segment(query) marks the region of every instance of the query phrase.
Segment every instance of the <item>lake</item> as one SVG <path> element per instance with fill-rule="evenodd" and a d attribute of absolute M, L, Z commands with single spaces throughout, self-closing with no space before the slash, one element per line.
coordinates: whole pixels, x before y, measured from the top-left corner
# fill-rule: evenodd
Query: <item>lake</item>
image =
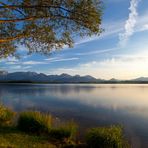
<path fill-rule="evenodd" d="M 35 109 L 46 112 L 49 112 L 53 115 L 63 120 L 73 120 L 77 122 L 82 130 L 90 127 L 105 126 L 115 124 L 119 124 L 123 125 L 125 133 L 134 148 L 139 148 L 148 147 L 148 84 L 0 84 L 0 101 L 5 105 L 10 107 L 16 111 L 21 111 L 26 110 Z"/>

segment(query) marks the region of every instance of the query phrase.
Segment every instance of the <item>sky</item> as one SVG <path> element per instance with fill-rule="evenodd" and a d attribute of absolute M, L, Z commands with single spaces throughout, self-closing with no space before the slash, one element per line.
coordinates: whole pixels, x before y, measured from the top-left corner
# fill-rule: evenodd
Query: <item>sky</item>
<path fill-rule="evenodd" d="M 102 18 L 102 27 L 105 31 L 99 36 L 96 36 L 81 38 L 75 41 L 74 47 L 72 48 L 65 47 L 65 48 L 57 51 L 53 51 L 49 57 L 37 54 L 26 55 L 26 49 L 21 45 L 18 50 L 20 51 L 22 55 L 21 59 L 12 58 L 2 59 L 0 61 L 0 70 L 5 70 L 9 72 L 24 71 L 29 71 L 48 74 L 59 74 L 66 73 L 72 75 L 89 75 L 93 76 L 97 78 L 109 79 L 113 78 L 122 79 L 131 79 L 139 77 L 148 77 L 148 0 L 104 0 L 104 10 Z"/>

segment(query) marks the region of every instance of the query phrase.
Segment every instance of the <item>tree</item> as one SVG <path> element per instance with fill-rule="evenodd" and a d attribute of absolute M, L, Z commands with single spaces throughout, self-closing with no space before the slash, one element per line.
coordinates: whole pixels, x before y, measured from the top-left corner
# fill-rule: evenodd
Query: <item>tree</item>
<path fill-rule="evenodd" d="M 100 26 L 101 24 L 102 8 L 102 4 L 101 0 L 0 0 L 0 58 L 5 57 L 12 55 L 12 56 L 16 54 L 19 44 L 23 45 L 28 48 L 29 53 L 38 52 L 38 53 L 47 54 L 53 49 L 60 49 L 65 45 L 72 46 L 75 38 L 79 36 L 81 37 L 95 35 L 99 35 L 102 30 Z"/>

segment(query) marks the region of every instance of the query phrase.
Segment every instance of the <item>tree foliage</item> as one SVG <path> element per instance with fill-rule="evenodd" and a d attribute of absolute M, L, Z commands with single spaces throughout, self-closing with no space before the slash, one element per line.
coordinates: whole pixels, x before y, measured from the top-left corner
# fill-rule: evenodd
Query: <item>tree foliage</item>
<path fill-rule="evenodd" d="M 49 53 L 53 49 L 60 49 L 65 45 L 72 46 L 75 38 L 79 36 L 84 37 L 84 36 L 99 35 L 102 31 L 100 27 L 101 23 L 102 8 L 102 4 L 101 0 L 0 0 L 0 57 L 6 57 L 11 55 L 15 55 L 19 45 L 23 45 L 28 48 L 29 53 L 36 52 L 45 54 Z"/>

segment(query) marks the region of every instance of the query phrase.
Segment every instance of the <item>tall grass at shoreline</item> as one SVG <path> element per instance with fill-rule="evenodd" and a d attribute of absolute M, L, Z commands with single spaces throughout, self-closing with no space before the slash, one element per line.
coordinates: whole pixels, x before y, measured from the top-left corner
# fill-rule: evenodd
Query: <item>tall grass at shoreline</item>
<path fill-rule="evenodd" d="M 15 115 L 15 112 L 14 112 L 10 109 L 6 107 L 4 107 L 4 106 L 0 104 L 0 126 L 4 125 L 8 125 L 12 124 L 14 115 Z"/>
<path fill-rule="evenodd" d="M 22 131 L 31 133 L 35 133 L 39 134 L 48 133 L 48 132 L 52 125 L 52 116 L 48 114 L 43 114 L 40 112 L 34 111 L 36 112 L 30 111 L 26 112 L 24 112 L 20 113 L 18 120 L 18 124 L 17 125 L 18 129 L 20 129 Z"/>
<path fill-rule="evenodd" d="M 130 146 L 128 144 L 127 146 L 123 135 L 123 131 L 121 127 L 119 126 L 103 127 L 89 129 L 89 130 L 86 135 L 85 142 L 81 143 L 81 141 L 77 142 L 76 141 L 76 137 L 78 130 L 77 132 L 78 127 L 76 123 L 72 122 L 61 123 L 59 124 L 54 123 L 54 116 L 53 118 L 50 114 L 46 114 L 36 111 L 27 111 L 17 114 L 18 118 L 17 119 L 17 124 L 7 124 L 10 123 L 14 123 L 11 121 L 13 121 L 15 113 L 11 110 L 1 105 L 0 106 L 0 148 L 5 143 L 11 147 L 11 146 L 18 147 L 22 145 L 21 147 L 25 147 L 25 143 L 29 145 L 34 145 L 34 147 L 39 147 L 36 145 L 43 145 L 40 147 L 46 147 L 69 148 L 80 148 L 78 147 L 87 148 L 126 148 Z M 18 139 L 14 141 L 11 139 L 14 139 L 16 138 Z"/>
<path fill-rule="evenodd" d="M 123 132 L 121 126 L 112 126 L 108 127 L 101 127 L 89 129 L 86 135 L 86 142 L 88 146 L 88 147 L 95 148 L 124 148 L 122 147 L 126 148 L 129 147 L 125 140 L 124 141 Z"/>

